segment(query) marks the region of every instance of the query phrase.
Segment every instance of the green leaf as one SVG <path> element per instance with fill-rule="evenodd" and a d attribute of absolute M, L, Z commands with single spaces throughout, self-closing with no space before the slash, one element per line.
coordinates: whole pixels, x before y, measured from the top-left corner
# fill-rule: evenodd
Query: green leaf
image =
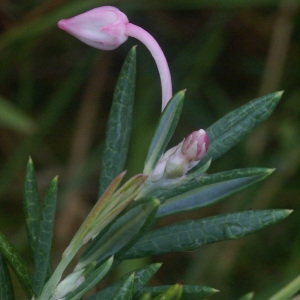
<path fill-rule="evenodd" d="M 221 241 L 241 238 L 251 233 L 255 232 L 280 221 L 288 216 L 292 212 L 289 210 L 254 210 L 215 216 L 198 220 L 189 220 L 180 222 L 154 230 L 145 235 L 124 255 L 124 259 L 137 258 L 171 252 L 188 251 L 194 250 L 205 245 Z"/>
<path fill-rule="evenodd" d="M 159 263 L 155 263 L 142 268 L 140 268 L 134 271 L 134 293 L 136 293 L 142 289 L 147 283 L 155 274 L 159 269 L 162 265 Z M 116 292 L 119 288 L 123 282 L 125 278 L 126 278 L 133 273 L 131 271 L 130 273 L 125 275 L 119 280 L 113 284 L 103 290 L 92 296 L 87 299 L 90 300 L 96 300 L 111 299 L 111 298 Z"/>
<path fill-rule="evenodd" d="M 32 276 L 28 266 L 23 258 L 16 248 L 12 245 L 2 232 L 0 232 L 0 250 L 7 261 L 13 269 L 19 280 L 25 292 L 30 299 L 32 296 Z"/>
<path fill-rule="evenodd" d="M 106 136 L 102 161 L 101 168 L 100 183 L 98 197 L 100 197 L 114 178 L 123 170 L 126 160 L 128 151 L 132 122 L 132 114 L 134 102 L 136 71 L 136 51 L 134 46 L 127 56 L 121 70 L 115 90 L 107 126 Z"/>
<path fill-rule="evenodd" d="M 255 293 L 252 292 L 248 293 L 244 295 L 240 298 L 238 299 L 241 300 L 252 300 L 254 296 L 254 294 Z"/>
<path fill-rule="evenodd" d="M 65 298 L 65 300 L 78 300 L 101 280 L 107 273 L 110 269 L 112 265 L 113 261 L 113 257 L 111 257 L 100 266 L 88 274 L 83 274 L 85 277 L 85 281 L 76 289 Z"/>
<path fill-rule="evenodd" d="M 289 299 L 295 295 L 300 291 L 300 275 L 299 275 L 276 293 L 271 297 L 267 300 L 284 300 Z"/>
<path fill-rule="evenodd" d="M 45 285 L 39 298 L 40 299 L 48 299 L 59 282 L 66 268 L 82 246 L 86 244 L 91 239 L 101 232 L 106 226 L 120 214 L 123 212 L 128 205 L 137 195 L 141 190 L 146 179 L 146 175 L 140 174 L 134 176 L 130 179 L 118 189 L 117 188 L 125 173 L 123 172 L 116 177 L 105 192 L 99 199 L 74 236 L 69 245 L 65 250 L 62 256 L 62 258 L 52 275 Z"/>
<path fill-rule="evenodd" d="M 16 106 L 9 102 L 1 96 L 0 97 L 0 124 L 5 126 L 18 132 L 25 133 L 31 133 L 36 129 L 36 125 L 34 121 Z"/>
<path fill-rule="evenodd" d="M 0 299 L 3 300 L 14 300 L 14 292 L 12 283 L 10 275 L 5 258 L 4 257 L 0 251 Z"/>
<path fill-rule="evenodd" d="M 180 283 L 178 283 L 172 286 L 171 286 L 163 292 L 155 297 L 153 300 L 179 300 L 181 299 L 182 291 L 182 284 Z"/>
<path fill-rule="evenodd" d="M 145 293 L 147 294 L 143 294 L 139 299 L 140 300 L 151 300 L 151 293 Z"/>
<path fill-rule="evenodd" d="M 157 127 L 149 149 L 147 156 L 143 173 L 147 175 L 151 173 L 156 163 L 166 148 L 174 132 L 180 117 L 181 112 L 185 93 L 184 91 L 180 91 L 173 96 L 162 113 Z"/>
<path fill-rule="evenodd" d="M 81 257 L 80 261 L 75 269 L 78 270 L 82 269 L 88 262 L 95 261 L 101 262 L 108 257 L 113 255 L 117 258 L 117 252 L 119 256 L 120 250 L 124 251 L 128 249 L 149 227 L 153 222 L 154 216 L 160 203 L 158 199 L 150 199 L 146 202 L 140 202 L 133 207 L 124 212 L 121 216 L 114 220 L 108 228 L 94 238 L 94 239 L 85 250 Z"/>
<path fill-rule="evenodd" d="M 265 179 L 273 173 L 274 169 L 258 168 L 249 168 L 245 169 L 240 169 L 217 173 L 210 175 L 204 174 L 198 178 L 194 178 L 184 184 L 180 185 L 176 188 L 161 195 L 156 195 L 163 200 L 171 195 L 179 194 L 166 200 L 159 208 L 157 213 L 157 217 L 162 217 L 176 213 L 198 209 L 202 207 L 208 206 L 220 201 L 235 193 L 236 193 L 252 185 L 253 184 Z"/>
<path fill-rule="evenodd" d="M 29 157 L 25 178 L 24 191 L 24 198 L 23 205 L 26 218 L 26 223 L 27 235 L 29 243 L 31 254 L 32 260 L 34 260 L 36 249 L 38 234 L 39 226 L 40 212 L 38 194 L 37 184 L 36 179 L 33 162 Z"/>
<path fill-rule="evenodd" d="M 183 285 L 182 288 L 182 299 L 185 300 L 199 300 L 206 299 L 210 296 L 218 292 L 220 292 L 219 291 L 213 288 L 208 287 L 204 286 L 190 285 Z M 169 286 L 165 286 L 147 287 L 143 288 L 143 292 L 149 293 L 153 296 L 159 295 L 160 293 L 164 293 L 165 291 L 171 287 L 171 286 L 167 285 Z"/>
<path fill-rule="evenodd" d="M 47 272 L 49 267 L 50 261 L 50 255 L 52 242 L 54 221 L 55 215 L 57 192 L 57 186 L 58 180 L 56 176 L 50 184 L 45 196 L 41 213 L 36 252 L 34 263 L 33 290 L 35 298 L 39 296 L 42 290 L 48 275 Z"/>
<path fill-rule="evenodd" d="M 283 92 L 276 92 L 271 94 L 261 97 L 255 99 L 235 110 L 229 113 L 209 127 L 206 131 L 210 139 L 209 149 L 205 156 L 202 160 L 194 169 L 201 167 L 209 159 L 215 160 L 222 155 L 239 142 L 248 134 L 256 128 L 257 126 L 268 118 L 280 100 Z"/>
<path fill-rule="evenodd" d="M 65 261 L 69 263 L 72 258 L 82 246 L 97 235 L 119 215 L 120 215 L 139 193 L 143 187 L 146 176 L 142 174 L 137 174 L 131 178 L 118 189 L 115 190 L 125 174 L 123 171 L 119 176 L 116 177 L 95 205 L 73 238 L 67 249 L 65 250 L 64 255 L 69 258 Z"/>
<path fill-rule="evenodd" d="M 225 171 L 213 174 L 201 174 L 194 176 L 191 174 L 187 175 L 179 184 L 178 182 L 170 188 L 166 188 L 153 192 L 154 196 L 160 199 L 163 203 L 169 201 L 174 197 L 188 192 L 192 190 L 207 186 L 234 179 L 253 176 L 259 176 L 265 174 L 266 176 L 271 174 L 275 169 L 261 168 L 245 168 L 239 169 Z"/>
<path fill-rule="evenodd" d="M 134 286 L 134 273 L 133 273 L 125 279 L 113 296 L 111 299 L 114 300 L 131 300 L 133 296 Z"/>

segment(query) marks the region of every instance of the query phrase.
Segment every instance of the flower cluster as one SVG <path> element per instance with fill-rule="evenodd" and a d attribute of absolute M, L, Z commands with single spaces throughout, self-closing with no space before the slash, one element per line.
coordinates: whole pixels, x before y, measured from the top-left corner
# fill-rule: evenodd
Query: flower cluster
<path fill-rule="evenodd" d="M 146 46 L 152 55 L 156 63 L 160 75 L 162 90 L 162 111 L 172 97 L 172 85 L 170 71 L 164 54 L 157 42 L 149 33 L 140 27 L 130 23 L 126 15 L 117 8 L 110 6 L 102 6 L 68 19 L 64 19 L 58 22 L 58 27 L 72 35 L 87 44 L 98 49 L 107 50 L 112 50 L 116 48 L 126 41 L 129 36 L 136 38 Z M 157 187 L 164 188 L 169 188 L 186 177 L 187 172 L 197 165 L 207 151 L 209 146 L 209 138 L 203 128 L 188 135 L 181 143 L 165 152 L 152 169 L 145 173 L 148 177 L 142 190 L 138 197 L 147 194 Z"/>

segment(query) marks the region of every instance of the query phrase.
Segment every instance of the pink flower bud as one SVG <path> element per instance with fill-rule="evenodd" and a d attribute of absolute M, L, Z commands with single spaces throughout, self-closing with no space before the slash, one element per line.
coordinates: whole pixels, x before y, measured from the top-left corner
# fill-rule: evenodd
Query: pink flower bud
<path fill-rule="evenodd" d="M 153 37 L 145 30 L 129 22 L 127 16 L 118 9 L 111 6 L 103 6 L 91 10 L 71 18 L 62 20 L 58 22 L 58 27 L 63 30 L 74 36 L 86 44 L 95 48 L 105 50 L 111 50 L 115 49 L 127 40 L 129 36 L 133 37 L 139 40 L 148 48 L 156 63 L 160 75 L 162 90 L 162 108 L 163 110 L 172 96 L 172 85 L 170 72 L 167 61 L 159 45 Z"/>
<path fill-rule="evenodd" d="M 71 18 L 62 20 L 58 22 L 58 27 L 63 30 L 74 36 L 86 44 L 99 49 L 106 50 L 112 50 L 118 47 L 128 39 L 128 35 L 126 33 L 126 24 L 129 22 L 125 14 L 116 8 L 109 6 L 103 6 L 91 10 Z"/>
<path fill-rule="evenodd" d="M 202 129 L 198 130 L 200 131 L 195 131 L 190 134 L 184 139 L 181 150 L 183 154 L 188 156 L 190 160 L 197 161 L 199 161 L 206 153 L 208 149 L 209 145 L 209 138 L 206 132 Z"/>

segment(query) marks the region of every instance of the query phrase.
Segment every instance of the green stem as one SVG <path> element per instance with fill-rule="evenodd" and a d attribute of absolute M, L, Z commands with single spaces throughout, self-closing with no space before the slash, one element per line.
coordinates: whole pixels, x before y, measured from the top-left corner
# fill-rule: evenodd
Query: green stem
<path fill-rule="evenodd" d="M 61 260 L 54 272 L 48 281 L 45 285 L 40 296 L 36 299 L 39 300 L 45 300 L 50 298 L 61 279 L 63 273 L 80 248 L 82 244 L 78 243 L 75 245 L 71 242 L 70 244 L 64 252 Z"/>

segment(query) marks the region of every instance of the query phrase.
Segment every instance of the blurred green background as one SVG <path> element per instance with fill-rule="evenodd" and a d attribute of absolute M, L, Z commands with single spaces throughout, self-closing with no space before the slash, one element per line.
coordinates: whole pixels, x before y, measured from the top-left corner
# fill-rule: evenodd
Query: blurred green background
<path fill-rule="evenodd" d="M 165 263 L 152 283 L 167 284 L 182 281 L 187 284 L 204 284 L 222 291 L 211 299 L 234 299 L 250 291 L 258 292 L 256 299 L 263 299 L 300 273 L 300 181 L 300 84 L 300 2 L 291 0 L 230 0 L 176 0 L 111 1 L 91 0 L 2 0 L 0 4 L 0 228 L 28 258 L 22 204 L 22 195 L 24 174 L 28 157 L 32 156 L 36 169 L 41 198 L 51 179 L 58 174 L 60 184 L 53 261 L 57 263 L 63 250 L 96 199 L 102 147 L 113 90 L 122 63 L 131 46 L 138 45 L 137 87 L 132 140 L 127 166 L 129 176 L 141 172 L 149 143 L 160 113 L 161 90 L 158 73 L 152 58 L 143 45 L 131 38 L 116 50 L 109 52 L 92 49 L 58 29 L 56 24 L 60 19 L 70 17 L 97 6 L 114 5 L 123 11 L 131 22 L 149 31 L 161 45 L 170 64 L 174 92 L 187 88 L 186 98 L 181 120 L 170 146 L 174 145 L 192 131 L 207 127 L 229 111 L 260 95 L 279 90 L 285 90 L 283 99 L 269 120 L 257 129 L 243 142 L 212 164 L 209 173 L 245 167 L 267 167 L 278 169 L 268 180 L 212 207 L 173 217 L 177 219 L 196 218 L 246 209 L 286 208 L 296 210 L 289 218 L 277 225 L 241 240 L 224 242 L 208 246 L 195 252 L 164 255 L 152 259 Z M 112 275 L 116 277 L 121 273 L 146 261 L 136 261 L 124 264 Z M 22 292 L 18 292 L 18 299 L 22 299 Z M 172 217 L 163 223 L 173 222 Z"/>

